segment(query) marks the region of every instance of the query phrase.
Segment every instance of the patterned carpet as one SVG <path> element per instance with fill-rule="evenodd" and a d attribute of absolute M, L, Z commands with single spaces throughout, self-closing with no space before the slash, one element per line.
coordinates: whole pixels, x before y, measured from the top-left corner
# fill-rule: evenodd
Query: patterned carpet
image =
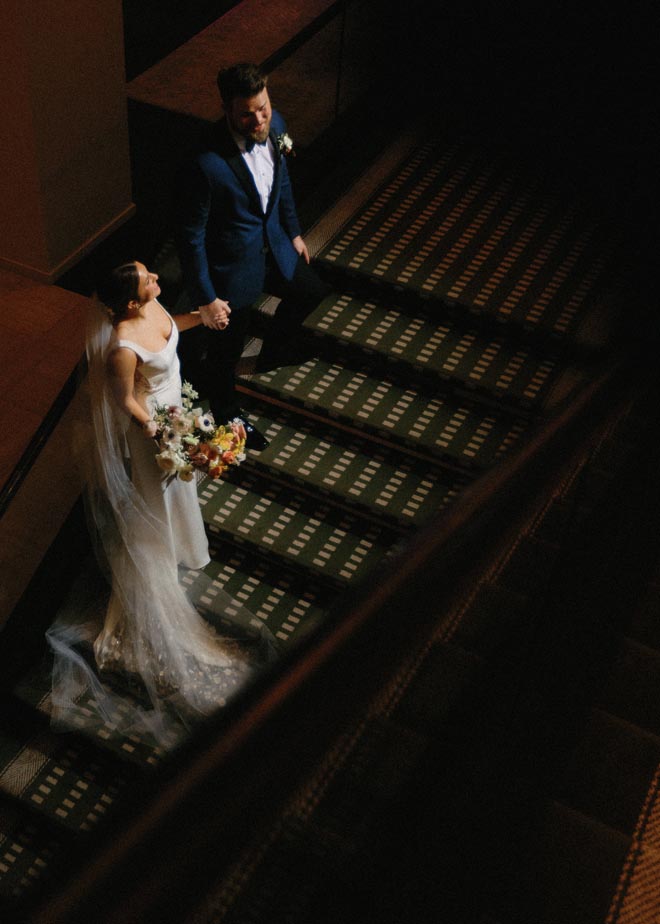
<path fill-rule="evenodd" d="M 609 343 L 620 281 L 611 272 L 612 241 L 593 215 L 583 213 L 561 188 L 514 165 L 507 157 L 472 142 L 435 139 L 411 146 L 394 165 L 390 150 L 368 170 L 371 187 L 363 194 L 352 187 L 313 230 L 315 263 L 336 289 L 304 322 L 316 354 L 300 364 L 245 375 L 241 387 L 248 417 L 271 441 L 266 451 L 255 453 L 227 480 L 200 482 L 199 500 L 213 549 L 211 595 L 223 589 L 249 609 L 257 625 L 266 625 L 283 652 L 310 636 L 342 598 L 385 562 L 394 562 L 408 539 L 447 512 L 462 490 L 520 446 L 560 401 L 589 379 L 593 358 Z M 137 785 L 157 774 L 162 756 L 144 740 L 120 738 L 109 728 L 91 741 L 80 735 L 55 736 L 48 726 L 49 698 L 48 663 L 34 665 L 10 694 L 12 720 L 0 726 L 0 896 L 12 907 L 66 867 L 67 859 Z M 449 677 L 468 677 L 481 654 L 468 653 Z M 192 572 L 185 582 L 202 611 L 205 603 Z M 382 754 L 378 741 L 370 751 L 373 727 L 362 741 L 367 755 Z M 168 259 L 163 275 L 176 279 L 171 248 L 162 248 Z M 483 641 L 500 617 L 496 611 L 481 629 Z M 409 732 L 412 762 L 417 731 Z"/>
<path fill-rule="evenodd" d="M 326 266 L 341 269 L 352 276 L 385 282 L 414 297 L 464 309 L 499 322 L 564 337 L 572 334 L 605 296 L 611 297 L 612 280 L 609 263 L 615 244 L 610 231 L 602 228 L 590 214 L 581 214 L 577 203 L 560 188 L 553 188 L 546 177 L 525 173 L 497 153 L 480 151 L 473 144 L 432 140 L 421 144 L 394 175 L 386 180 L 361 209 L 321 251 L 317 258 Z"/>
<path fill-rule="evenodd" d="M 657 919 L 660 902 L 660 801 L 660 767 L 658 767 L 636 826 L 632 839 L 632 845 L 628 854 L 607 919 L 606 924 L 649 924 Z"/>

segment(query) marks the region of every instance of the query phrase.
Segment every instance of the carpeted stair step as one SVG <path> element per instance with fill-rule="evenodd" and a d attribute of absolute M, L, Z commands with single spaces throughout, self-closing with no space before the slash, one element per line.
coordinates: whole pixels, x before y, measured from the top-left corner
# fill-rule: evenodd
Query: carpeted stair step
<path fill-rule="evenodd" d="M 231 911 L 223 920 L 228 924 L 242 924 L 246 921 L 285 920 L 291 924 L 305 924 L 310 921 L 326 920 L 325 913 L 353 889 L 371 867 L 374 835 L 387 821 L 389 807 L 426 748 L 423 737 L 390 721 L 375 718 L 370 721 L 345 763 L 328 769 L 329 777 L 319 789 L 312 789 L 298 803 L 298 811 L 289 814 L 258 856 L 258 862 L 247 869 L 238 888 L 233 890 Z M 338 916 L 336 920 L 355 920 Z"/>
<path fill-rule="evenodd" d="M 0 794 L 0 897 L 6 901 L 7 920 L 11 920 L 15 902 L 55 874 L 72 840 L 73 833 L 52 822 L 46 817 L 38 817 L 27 811 L 19 803 Z"/>
<path fill-rule="evenodd" d="M 527 537 L 516 545 L 507 561 L 497 575 L 497 584 L 514 592 L 528 597 L 537 595 L 545 590 L 549 584 L 554 566 L 561 551 L 561 547 L 556 543 L 547 541 L 533 535 Z"/>
<path fill-rule="evenodd" d="M 506 653 L 509 639 L 521 630 L 529 618 L 530 598 L 525 594 L 506 586 L 495 583 L 486 583 L 480 587 L 460 617 L 452 634 L 452 641 L 485 657 L 495 656 L 499 653 Z"/>
<path fill-rule="evenodd" d="M 200 502 L 204 521 L 211 537 L 235 543 L 260 553 L 269 559 L 306 572 L 317 578 L 340 587 L 361 577 L 395 549 L 401 537 L 391 529 L 377 524 L 304 494 L 292 492 L 291 488 L 242 472 L 236 480 L 207 480 L 200 488 Z"/>
<path fill-rule="evenodd" d="M 225 592 L 251 615 L 251 626 L 266 626 L 278 647 L 283 650 L 312 630 L 321 620 L 336 595 L 336 589 L 310 579 L 309 575 L 286 569 L 278 563 L 272 563 L 244 548 L 233 546 L 228 543 L 211 547 L 212 561 L 201 574 L 192 570 L 182 579 L 191 598 L 221 634 L 232 628 L 220 617 L 214 616 L 213 599 L 220 591 Z"/>
<path fill-rule="evenodd" d="M 610 232 L 581 207 L 573 191 L 561 190 L 561 183 L 523 170 L 494 150 L 468 140 L 425 136 L 413 150 L 347 218 L 341 202 L 324 219 L 330 230 L 315 257 L 340 291 L 347 282 L 377 285 L 407 295 L 410 300 L 427 299 L 436 303 L 439 312 L 452 308 L 457 315 L 468 314 L 561 339 L 578 338 L 588 346 L 600 346 L 609 336 L 611 292 L 619 283 L 612 280 L 609 260 L 615 245 Z"/>
<path fill-rule="evenodd" d="M 632 834 L 649 786 L 660 761 L 660 737 L 597 708 L 586 717 L 580 738 L 561 771 L 557 774 L 554 795 L 556 799 L 616 830 L 628 835 Z"/>
<path fill-rule="evenodd" d="M 129 776 L 117 769 L 116 762 L 104 760 L 104 754 L 89 744 L 85 745 L 44 729 L 30 736 L 18 737 L 0 729 L 0 792 L 25 804 L 31 811 L 42 814 L 58 824 L 75 831 L 90 831 L 111 809 L 117 798 L 128 782 Z"/>
<path fill-rule="evenodd" d="M 404 688 L 391 714 L 392 719 L 401 725 L 428 736 L 437 736 L 445 723 L 472 698 L 476 683 L 483 665 L 483 657 L 454 642 L 434 642 Z"/>
<path fill-rule="evenodd" d="M 509 924 L 601 924 L 605 919 L 630 842 L 628 836 L 558 802 L 550 802 L 538 808 L 534 830 L 530 835 L 519 840 L 516 846 L 517 863 L 507 893 L 498 900 L 498 913 Z"/>
<path fill-rule="evenodd" d="M 391 302 L 360 299 L 348 294 L 328 296 L 305 320 L 304 327 L 318 338 L 323 352 L 336 356 L 337 344 L 353 350 L 364 351 L 398 369 L 388 372 L 406 380 L 415 376 L 431 383 L 435 380 L 448 381 L 483 398 L 514 406 L 539 407 L 562 369 L 556 358 L 515 343 L 503 335 L 490 336 L 454 320 L 410 315 Z"/>
<path fill-rule="evenodd" d="M 631 723 L 660 737 L 660 651 L 627 638 L 622 641 L 618 655 L 609 675 L 607 685 L 601 692 L 597 701 L 598 706 Z"/>
<path fill-rule="evenodd" d="M 496 409 L 485 409 L 477 403 L 439 392 L 429 396 L 412 387 L 403 386 L 385 378 L 375 378 L 369 366 L 354 368 L 320 359 L 309 360 L 300 366 L 286 366 L 250 377 L 249 390 L 338 420 L 344 425 L 363 430 L 387 441 L 402 454 L 408 450 L 470 470 L 490 466 L 518 441 L 528 425 L 527 418 Z"/>
<path fill-rule="evenodd" d="M 552 547 L 560 546 L 565 543 L 572 530 L 576 528 L 580 514 L 579 506 L 581 499 L 574 490 L 572 486 L 568 485 L 553 497 L 534 527 L 534 536 L 539 541 L 548 543 Z"/>
<path fill-rule="evenodd" d="M 469 691 L 480 660 L 454 646 L 434 645 L 409 686 L 402 675 L 403 697 L 393 710 L 366 716 L 335 749 L 333 761 L 324 766 L 323 773 L 299 793 L 291 810 L 270 835 L 255 846 L 255 863 L 247 856 L 240 880 L 227 883 L 225 893 L 232 901 L 226 924 L 235 924 L 248 920 L 286 920 L 294 924 L 304 924 L 309 921 L 357 920 L 355 907 L 343 910 L 344 901 L 352 902 L 365 883 L 373 881 L 373 863 L 381 836 L 386 836 L 393 808 L 403 791 L 408 788 L 429 747 L 429 731 L 434 735 Z"/>
<path fill-rule="evenodd" d="M 100 722 L 100 727 L 92 732 L 85 728 L 81 728 L 80 735 L 82 740 L 90 742 L 94 748 L 98 748 L 99 758 L 108 766 L 122 767 L 115 772 L 122 776 L 134 775 L 136 771 L 155 767 L 163 757 L 163 752 L 151 742 L 136 735 L 113 734 L 111 728 Z M 30 707 L 39 711 L 45 720 L 50 720 L 51 710 L 52 659 L 47 654 L 25 674 L 15 686 L 13 692 L 14 696 Z M 78 739 L 75 733 L 68 733 L 62 740 L 72 740 L 78 747 Z M 84 699 L 78 703 L 83 712 L 91 707 Z"/>
<path fill-rule="evenodd" d="M 251 405 L 248 415 L 250 422 L 266 435 L 270 443 L 264 451 L 248 454 L 250 468 L 318 493 L 360 512 L 400 528 L 419 527 L 450 503 L 465 485 L 465 479 L 443 469 L 440 465 L 415 459 L 374 441 L 323 424 L 268 404 L 255 402 Z"/>

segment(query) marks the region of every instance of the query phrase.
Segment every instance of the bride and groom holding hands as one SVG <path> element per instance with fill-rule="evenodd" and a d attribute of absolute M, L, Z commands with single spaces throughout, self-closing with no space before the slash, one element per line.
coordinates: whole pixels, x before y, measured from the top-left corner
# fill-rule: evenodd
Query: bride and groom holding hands
<path fill-rule="evenodd" d="M 47 633 L 55 658 L 52 699 L 55 724 L 113 724 L 125 733 L 148 731 L 160 744 L 192 717 L 212 711 L 244 681 L 251 658 L 234 642 L 219 636 L 188 599 L 180 583 L 179 567 L 200 570 L 211 560 L 194 481 L 165 477 L 157 466 L 154 419 L 157 407 L 180 405 L 182 385 L 177 347 L 180 331 L 188 331 L 189 377 L 208 403 L 218 425 L 238 417 L 246 423 L 248 449 L 264 449 L 268 442 L 247 423 L 235 390 L 235 370 L 242 353 L 253 303 L 265 291 L 280 298 L 271 335 L 260 355 L 258 369 L 295 361 L 295 343 L 301 321 L 329 292 L 309 265 L 309 253 L 302 237 L 285 158 L 291 144 L 283 118 L 271 107 L 265 74 L 253 64 L 239 64 L 219 72 L 218 83 L 226 118 L 213 125 L 208 144 L 180 168 L 176 193 L 179 247 L 183 276 L 194 311 L 172 316 L 160 305 L 158 277 L 137 260 L 118 266 L 98 282 L 97 293 L 101 308 L 93 311 L 87 334 L 92 452 L 85 461 L 86 491 L 92 534 L 110 591 L 109 601 L 85 614 L 64 614 Z M 139 702 L 129 709 L 102 680 L 108 673 L 130 676 L 140 689 Z M 225 624 L 228 613 L 253 630 L 258 620 L 214 588 L 213 595 Z M 79 657 L 83 645 L 93 648 L 93 659 Z"/>

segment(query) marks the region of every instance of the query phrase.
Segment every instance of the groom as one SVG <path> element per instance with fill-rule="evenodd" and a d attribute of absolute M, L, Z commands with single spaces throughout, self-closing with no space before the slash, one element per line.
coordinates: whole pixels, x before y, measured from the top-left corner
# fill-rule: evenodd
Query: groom
<path fill-rule="evenodd" d="M 264 345 L 257 368 L 265 369 L 291 361 L 292 348 L 302 320 L 329 292 L 309 265 L 310 257 L 302 237 L 285 158 L 289 142 L 283 117 L 271 108 L 266 75 L 254 64 L 241 63 L 220 71 L 217 79 L 226 119 L 214 124 L 209 145 L 183 167 L 177 182 L 177 206 L 179 251 L 184 279 L 193 307 L 199 309 L 204 325 L 204 354 L 199 367 L 200 389 L 205 392 L 217 422 L 243 415 L 235 391 L 235 367 L 241 355 L 249 323 L 251 306 L 264 291 L 282 299 L 276 311 L 272 340 Z M 248 433 L 248 447 L 262 449 L 268 443 L 256 430 Z"/>

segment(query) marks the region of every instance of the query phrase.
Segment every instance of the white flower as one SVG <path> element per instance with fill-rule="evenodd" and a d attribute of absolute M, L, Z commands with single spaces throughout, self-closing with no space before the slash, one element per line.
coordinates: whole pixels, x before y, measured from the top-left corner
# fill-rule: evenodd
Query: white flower
<path fill-rule="evenodd" d="M 167 473 L 171 473 L 177 470 L 178 466 L 178 459 L 175 452 L 169 449 L 167 449 L 156 455 L 156 461 L 161 470 Z"/>
<path fill-rule="evenodd" d="M 278 148 L 283 157 L 293 153 L 293 140 L 286 132 L 277 136 L 276 141 L 277 139 Z"/>
<path fill-rule="evenodd" d="M 188 381 L 183 381 L 181 390 L 183 399 L 187 399 L 190 403 L 200 396 Z"/>
<path fill-rule="evenodd" d="M 176 434 L 181 435 L 188 434 L 192 429 L 194 423 L 186 417 L 178 417 L 173 420 L 172 425 L 172 429 Z"/>
<path fill-rule="evenodd" d="M 194 423 L 195 427 L 205 433 L 212 432 L 215 428 L 214 420 L 211 414 L 206 414 L 197 416 L 194 419 Z"/>
<path fill-rule="evenodd" d="M 163 431 L 161 435 L 161 445 L 166 446 L 174 444 L 178 441 L 178 434 L 172 426 L 167 426 Z"/>

